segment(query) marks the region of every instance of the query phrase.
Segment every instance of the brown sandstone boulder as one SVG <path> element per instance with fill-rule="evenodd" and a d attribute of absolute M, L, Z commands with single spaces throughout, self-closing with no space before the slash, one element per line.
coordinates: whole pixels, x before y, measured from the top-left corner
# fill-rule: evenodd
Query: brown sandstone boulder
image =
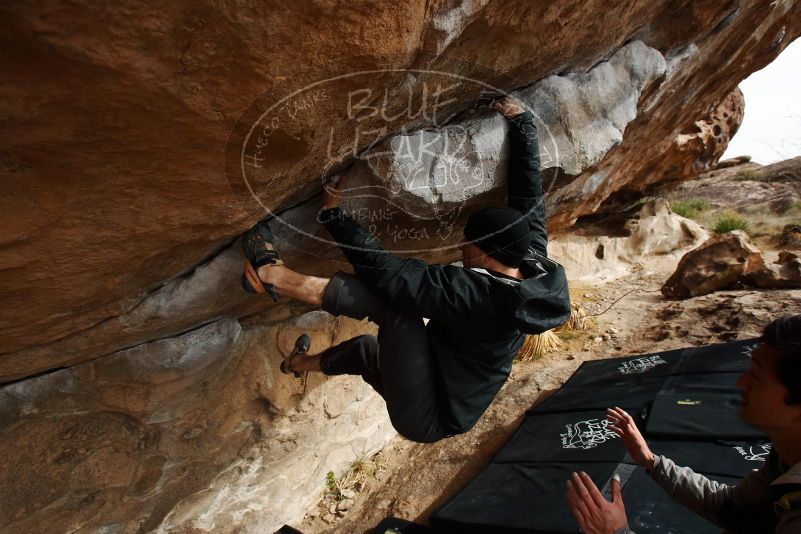
<path fill-rule="evenodd" d="M 801 288 L 801 261 L 798 254 L 787 251 L 782 251 L 773 265 L 767 264 L 761 269 L 745 277 L 744 281 L 748 284 L 767 289 L 784 289 Z"/>
<path fill-rule="evenodd" d="M 687 253 L 680 261 L 676 270 L 662 286 L 661 291 L 666 297 L 680 299 L 698 296 L 729 288 L 749 276 L 762 270 L 764 266 L 764 259 L 760 250 L 752 244 L 746 233 L 738 230 L 710 238 L 699 247 Z"/>
<path fill-rule="evenodd" d="M 782 246 L 787 246 L 795 248 L 801 248 L 801 225 L 795 224 L 789 224 L 784 227 L 780 236 L 779 241 Z"/>

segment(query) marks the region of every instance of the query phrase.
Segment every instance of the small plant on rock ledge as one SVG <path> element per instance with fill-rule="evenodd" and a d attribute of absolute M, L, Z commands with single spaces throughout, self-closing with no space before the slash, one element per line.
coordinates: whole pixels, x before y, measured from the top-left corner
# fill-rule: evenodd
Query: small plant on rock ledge
<path fill-rule="evenodd" d="M 333 492 L 337 490 L 337 484 L 335 475 L 333 471 L 329 471 L 326 476 L 326 485 L 329 490 L 329 491 Z"/>
<path fill-rule="evenodd" d="M 357 494 L 363 490 L 371 480 L 376 479 L 379 473 L 386 468 L 386 461 L 380 451 L 372 456 L 362 453 L 355 459 L 344 473 L 338 479 L 332 470 L 327 473 L 325 482 L 327 490 L 317 505 L 318 513 L 326 523 L 332 523 L 343 517 L 351 507 Z"/>
<path fill-rule="evenodd" d="M 749 169 L 745 169 L 739 171 L 733 178 L 734 181 L 760 181 L 760 174 L 754 170 Z"/>

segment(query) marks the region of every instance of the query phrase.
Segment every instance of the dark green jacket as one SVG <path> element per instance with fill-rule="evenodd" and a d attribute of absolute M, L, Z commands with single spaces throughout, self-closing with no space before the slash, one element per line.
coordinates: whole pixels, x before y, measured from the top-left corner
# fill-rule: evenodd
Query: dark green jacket
<path fill-rule="evenodd" d="M 524 334 L 538 334 L 562 324 L 571 315 L 567 281 L 562 266 L 547 258 L 547 238 L 536 129 L 530 111 L 510 120 L 510 171 L 508 187 L 508 204 L 527 216 L 532 233 L 530 256 L 519 266 L 526 279 L 517 280 L 498 273 L 449 265 L 429 265 L 421 260 L 394 256 L 384 251 L 374 237 L 349 216 L 337 208 L 321 211 L 320 219 L 342 248 L 359 278 L 394 306 L 406 312 L 430 319 L 426 328 L 441 377 L 440 404 L 442 428 L 449 434 L 467 432 L 482 415 L 509 376 L 514 358 L 525 338 Z"/>

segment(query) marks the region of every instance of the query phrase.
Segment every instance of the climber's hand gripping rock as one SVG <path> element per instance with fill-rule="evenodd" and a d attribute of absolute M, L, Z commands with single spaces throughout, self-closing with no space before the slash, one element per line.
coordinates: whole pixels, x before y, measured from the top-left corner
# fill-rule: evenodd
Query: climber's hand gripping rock
<path fill-rule="evenodd" d="M 494 106 L 495 110 L 501 113 L 505 118 L 510 119 L 518 115 L 522 114 L 525 110 L 520 102 L 513 98 L 506 96 L 499 101 Z"/>

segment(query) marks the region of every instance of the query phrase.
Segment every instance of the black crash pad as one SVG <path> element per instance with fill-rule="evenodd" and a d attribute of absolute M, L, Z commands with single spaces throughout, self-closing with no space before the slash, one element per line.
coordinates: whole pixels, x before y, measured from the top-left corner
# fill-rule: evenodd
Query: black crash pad
<path fill-rule="evenodd" d="M 551 414 L 532 414 L 526 417 L 522 424 L 495 458 L 494 462 L 604 462 L 617 463 L 623 461 L 626 452 L 619 437 L 609 429 L 605 416 L 605 411 L 583 411 Z M 632 416 L 639 420 L 639 412 L 631 411 Z"/>
<path fill-rule="evenodd" d="M 521 425 L 489 465 L 459 493 L 431 514 L 429 520 L 435 532 L 486 533 L 576 533 L 579 529 L 564 500 L 565 484 L 572 471 L 585 470 L 600 488 L 607 488 L 613 472 L 623 473 L 623 493 L 631 527 L 640 534 L 652 533 L 715 532 L 719 529 L 671 500 L 626 453 L 622 442 L 605 427 L 605 409 L 611 406 L 621 406 L 633 415 L 653 451 L 716 480 L 732 484 L 761 465 L 770 449 L 762 434 L 744 425 L 737 416 L 738 389 L 735 380 L 750 366 L 750 352 L 757 343 L 751 340 L 608 360 L 585 363 L 562 388 L 528 411 Z"/>
<path fill-rule="evenodd" d="M 646 427 L 646 436 L 664 438 L 706 440 L 757 440 L 765 438 L 764 433 L 744 423 L 737 415 L 738 401 L 739 397 L 709 394 L 659 394 L 653 403 Z"/>
<path fill-rule="evenodd" d="M 529 410 L 529 414 L 544 413 L 559 413 L 575 411 L 596 411 L 605 412 L 606 408 L 618 406 L 628 411 L 633 410 L 640 410 L 649 405 L 654 399 L 657 393 L 661 391 L 666 379 L 665 377 L 638 377 L 634 379 L 603 384 L 597 384 L 574 388 L 562 387 L 542 402 Z"/>
<path fill-rule="evenodd" d="M 630 528 L 638 534 L 652 533 L 677 534 L 716 534 L 720 533 L 720 528 L 702 518 L 680 504 L 670 499 L 658 485 L 642 469 L 636 469 L 631 475 L 622 489 L 623 498 Z M 739 479 L 731 477 L 724 477 L 706 474 L 708 478 L 731 485 L 736 484 Z"/>
<path fill-rule="evenodd" d="M 371 534 L 428 534 L 434 532 L 429 527 L 421 525 L 406 520 L 390 517 L 381 521 L 371 532 Z"/>
<path fill-rule="evenodd" d="M 661 391 L 655 396 L 648 419 L 645 432 L 646 436 L 679 439 L 712 440 L 724 439 L 737 440 L 759 440 L 765 437 L 762 432 L 747 425 L 738 416 L 738 408 L 740 397 L 740 389 L 736 386 L 736 382 L 741 373 L 720 372 L 679 375 L 668 377 Z"/>
<path fill-rule="evenodd" d="M 648 438 L 649 446 L 653 452 L 671 459 L 678 465 L 688 467 L 697 472 L 718 476 L 742 478 L 752 470 L 761 467 L 770 451 L 770 443 L 762 440 L 744 441 L 729 441 L 725 440 L 701 442 L 694 441 L 661 440 Z"/>
<path fill-rule="evenodd" d="M 564 498 L 565 484 L 571 473 L 577 470 L 585 470 L 595 481 L 606 481 L 611 477 L 617 464 L 613 463 L 565 464 L 542 464 L 522 462 L 518 463 L 492 463 L 462 491 L 428 518 L 436 532 L 485 533 L 563 532 L 568 533 L 578 532 L 577 526 Z"/>
<path fill-rule="evenodd" d="M 563 387 L 574 387 L 617 382 L 630 378 L 668 376 L 678 374 L 729 372 L 741 373 L 748 369 L 750 362 L 750 352 L 756 345 L 756 340 L 744 340 L 730 343 L 680 349 L 675 350 L 600 361 L 584 362 Z"/>

